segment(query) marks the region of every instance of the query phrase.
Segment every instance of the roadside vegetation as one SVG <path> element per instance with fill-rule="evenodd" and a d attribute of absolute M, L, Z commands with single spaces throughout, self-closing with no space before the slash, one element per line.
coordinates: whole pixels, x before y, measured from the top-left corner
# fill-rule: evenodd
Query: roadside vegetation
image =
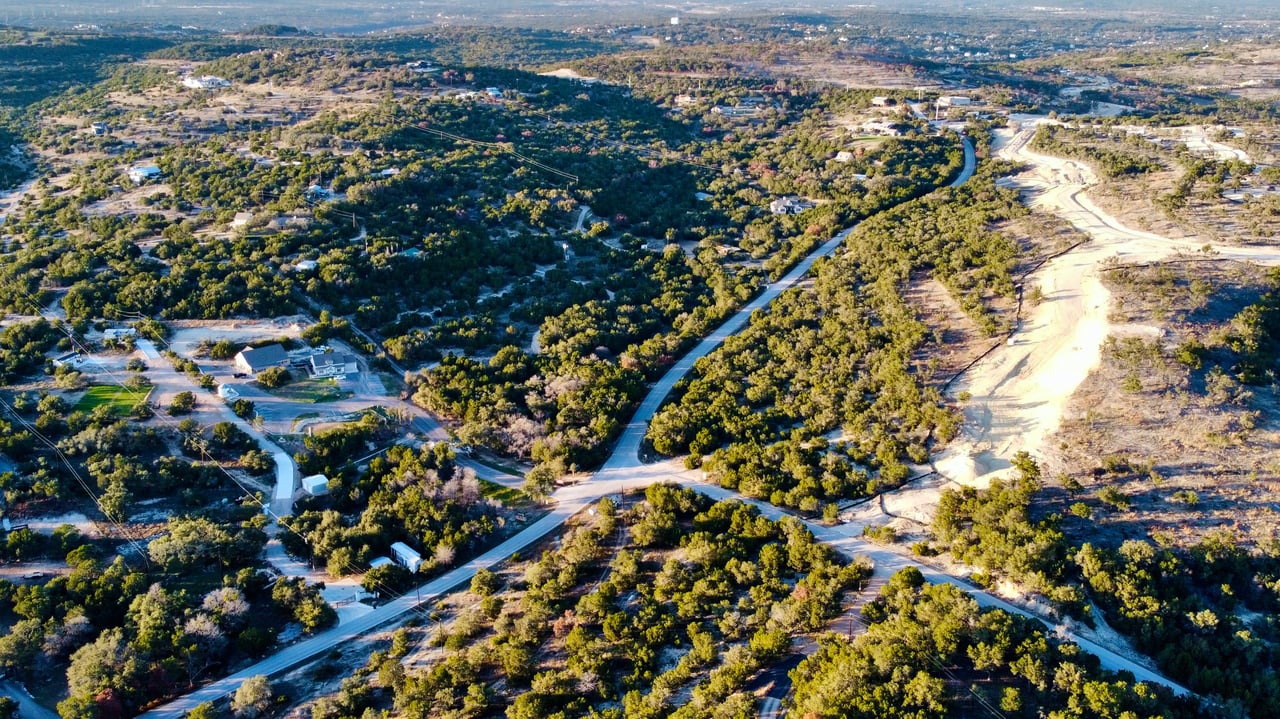
<path fill-rule="evenodd" d="M 622 717 L 745 718 L 757 716 L 756 700 L 746 684 L 759 670 L 784 660 L 792 651 L 794 637 L 819 630 L 842 610 L 843 597 L 869 575 L 866 566 L 846 563 L 795 521 L 770 521 L 740 502 L 713 502 L 691 490 L 656 484 L 622 508 L 605 498 L 554 546 L 493 573 L 483 569 L 471 583 L 469 592 L 440 603 L 430 628 L 399 629 L 387 651 L 378 651 L 334 693 L 305 701 L 314 716 L 356 716 L 371 710 L 418 718 L 445 716 L 545 719 L 578 716 Z"/>
<path fill-rule="evenodd" d="M 903 296 L 912 275 L 924 272 L 941 282 L 980 326 L 993 335 L 1001 326 L 991 303 L 1015 298 L 1012 274 L 1020 251 L 1016 244 L 990 227 L 1025 213 L 1013 193 L 994 186 L 990 169 L 968 184 L 895 207 L 860 224 L 834 258 L 818 265 L 812 285 L 788 292 L 717 351 L 698 362 L 692 375 L 677 386 L 668 405 L 655 417 L 647 435 L 655 450 L 664 454 L 691 453 L 712 480 L 750 496 L 813 513 L 845 498 L 868 496 L 898 485 L 909 476 L 908 463 L 924 464 L 935 442 L 946 442 L 958 429 L 958 417 L 944 404 L 928 365 L 918 360 L 939 348 L 940 338 L 930 333 Z"/>

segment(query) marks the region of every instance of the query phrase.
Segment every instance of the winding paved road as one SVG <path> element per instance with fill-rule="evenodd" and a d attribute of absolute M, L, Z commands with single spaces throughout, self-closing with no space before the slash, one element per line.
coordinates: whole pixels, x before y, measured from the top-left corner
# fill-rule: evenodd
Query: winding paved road
<path fill-rule="evenodd" d="M 754 311 L 762 308 L 801 279 L 818 259 L 832 254 L 850 234 L 850 227 L 819 247 L 783 277 L 742 308 L 674 365 L 650 390 L 623 433 L 607 462 L 586 482 L 561 488 L 552 496 L 556 503 L 551 512 L 503 543 L 480 556 L 364 616 L 286 648 L 253 665 L 140 715 L 152 719 L 181 717 L 203 701 L 216 701 L 231 694 L 248 678 L 259 675 L 277 676 L 398 618 L 468 582 L 480 568 L 492 567 L 559 528 L 567 519 L 603 497 L 665 481 L 690 485 L 716 499 L 741 499 L 760 507 L 765 516 L 779 518 L 785 513 L 774 506 L 750 500 L 723 488 L 702 483 L 700 473 L 686 470 L 675 459 L 647 465 L 637 456 L 649 422 L 676 382 L 686 376 L 698 359 L 707 355 L 746 324 Z M 916 565 L 930 581 L 957 584 L 984 606 L 996 606 L 1017 613 L 1031 615 L 999 599 L 892 550 L 865 542 L 860 536 L 860 528 L 847 525 L 832 527 L 806 523 L 818 538 L 849 556 L 856 554 L 872 558 L 878 568 L 890 571 Z M 1115 653 L 1076 637 L 1069 637 L 1101 659 L 1104 667 L 1130 670 L 1140 679 L 1163 684 L 1182 694 L 1187 690 Z M 965 138 L 965 166 L 951 186 L 961 185 L 972 176 L 976 162 L 971 143 Z"/>

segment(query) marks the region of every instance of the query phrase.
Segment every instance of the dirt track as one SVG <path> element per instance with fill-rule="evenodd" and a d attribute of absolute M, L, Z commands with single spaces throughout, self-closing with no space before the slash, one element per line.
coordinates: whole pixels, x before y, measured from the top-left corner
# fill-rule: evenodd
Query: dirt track
<path fill-rule="evenodd" d="M 1047 263 L 1028 283 L 1028 290 L 1038 285 L 1045 299 L 1031 311 L 1010 341 L 974 367 L 951 388 L 957 394 L 965 390 L 972 395 L 965 408 L 966 424 L 961 436 L 935 463 L 941 473 L 954 482 L 982 486 L 1009 467 L 1009 458 L 1022 449 L 1039 456 L 1044 440 L 1058 427 L 1068 398 L 1099 363 L 1102 342 L 1113 330 L 1108 320 L 1109 294 L 1099 279 L 1099 265 L 1112 257 L 1127 263 L 1155 262 L 1176 254 L 1205 252 L 1204 244 L 1193 240 L 1176 240 L 1128 228 L 1092 203 L 1084 192 L 1098 180 L 1084 164 L 1033 153 L 1025 147 L 1035 128 L 999 132 L 996 145 L 1002 157 L 1029 165 L 1031 169 L 1013 178 L 1034 209 L 1058 215 L 1089 236 L 1090 242 L 1064 256 Z M 1220 246 L 1207 250 L 1219 256 L 1267 264 L 1280 264 L 1280 248 Z"/>

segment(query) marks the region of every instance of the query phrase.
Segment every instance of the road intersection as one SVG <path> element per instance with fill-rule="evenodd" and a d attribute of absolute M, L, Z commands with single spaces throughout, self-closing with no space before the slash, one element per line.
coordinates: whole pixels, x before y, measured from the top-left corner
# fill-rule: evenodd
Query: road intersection
<path fill-rule="evenodd" d="M 608 460 L 588 481 L 559 488 L 553 495 L 554 506 L 549 513 L 493 549 L 369 613 L 286 648 L 253 665 L 142 714 L 152 719 L 181 717 L 203 702 L 219 700 L 233 693 L 246 679 L 259 675 L 277 676 L 397 619 L 469 582 L 479 569 L 494 566 L 558 529 L 571 517 L 606 496 L 639 489 L 657 482 L 674 482 L 690 486 L 716 499 L 736 499 L 757 505 L 765 516 L 775 519 L 786 514 L 775 506 L 743 498 L 735 492 L 702 482 L 701 473 L 685 469 L 675 460 L 646 464 L 638 456 L 649 423 L 676 383 L 690 372 L 697 360 L 709 354 L 728 338 L 742 329 L 755 311 L 764 308 L 779 295 L 797 284 L 819 259 L 830 255 L 850 236 L 850 227 L 823 244 L 782 278 L 772 283 L 681 359 L 651 388 L 625 429 Z M 956 584 L 982 604 L 1033 617 L 1026 611 L 891 548 L 874 545 L 861 538 L 861 527 L 850 525 L 828 526 L 805 522 L 817 538 L 849 556 L 858 555 L 872 559 L 878 571 L 892 572 L 908 566 L 917 566 L 929 581 Z M 1161 684 L 1182 695 L 1188 690 L 1120 654 L 1063 631 L 1064 636 L 1099 657 L 1105 668 L 1130 671 L 1140 680 Z M 965 164 L 952 186 L 963 184 L 972 176 L 977 162 L 971 142 L 964 138 Z M 440 431 L 426 419 L 416 428 L 429 436 Z"/>

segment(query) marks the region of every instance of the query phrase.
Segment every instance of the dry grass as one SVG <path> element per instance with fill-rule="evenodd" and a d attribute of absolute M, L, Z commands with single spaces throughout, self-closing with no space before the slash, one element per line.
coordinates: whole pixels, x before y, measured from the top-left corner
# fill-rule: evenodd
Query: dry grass
<path fill-rule="evenodd" d="M 1211 532 L 1226 528 L 1250 543 L 1274 538 L 1280 526 L 1275 507 L 1280 495 L 1280 422 L 1275 421 L 1280 403 L 1274 388 L 1241 386 L 1228 376 L 1217 378 L 1204 370 L 1191 370 L 1174 359 L 1175 348 L 1193 337 L 1207 343 L 1240 309 L 1259 298 L 1263 271 L 1243 264 L 1205 259 L 1107 270 L 1103 278 L 1113 295 L 1112 321 L 1117 325 L 1103 352 L 1101 364 L 1073 396 L 1061 426 L 1049 444 L 1046 476 L 1068 476 L 1081 486 L 1075 491 L 1055 491 L 1048 494 L 1063 514 L 1070 503 L 1083 502 L 1094 515 L 1088 522 L 1068 516 L 1068 527 L 1089 532 L 1092 541 L 1112 542 L 1160 534 L 1179 544 L 1189 544 Z M 1131 505 L 1125 509 L 1103 500 L 1119 491 Z"/>

